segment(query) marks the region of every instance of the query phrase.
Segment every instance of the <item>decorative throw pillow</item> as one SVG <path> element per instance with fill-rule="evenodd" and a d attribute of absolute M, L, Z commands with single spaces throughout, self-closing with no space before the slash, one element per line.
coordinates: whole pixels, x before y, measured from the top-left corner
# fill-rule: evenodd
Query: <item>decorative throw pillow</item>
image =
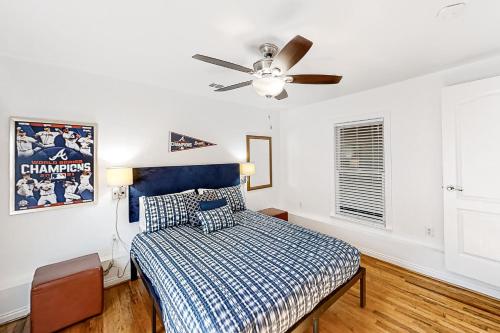
<path fill-rule="evenodd" d="M 202 225 L 204 233 L 206 234 L 225 228 L 234 226 L 235 222 L 233 217 L 232 212 L 228 205 L 218 208 L 210 210 L 197 212 L 197 216 Z"/>
<path fill-rule="evenodd" d="M 205 211 L 214 209 L 222 207 L 226 205 L 227 205 L 227 200 L 224 198 L 215 200 L 207 201 L 200 201 L 199 203 L 199 207 L 201 211 Z"/>
<path fill-rule="evenodd" d="M 222 198 L 221 196 L 217 189 L 203 189 L 200 193 L 197 198 L 201 201 L 207 201 L 220 199 Z"/>
<path fill-rule="evenodd" d="M 194 193 L 183 193 L 184 198 L 186 205 L 186 206 L 188 213 L 188 219 L 189 223 L 194 223 L 198 220 L 196 214 L 199 210 L 199 199 L 197 194 L 193 192 Z"/>
<path fill-rule="evenodd" d="M 145 197 L 144 201 L 146 224 L 146 232 L 154 232 L 169 227 L 185 224 L 189 221 L 188 211 L 184 194 L 168 194 L 159 196 Z"/>
<path fill-rule="evenodd" d="M 225 198 L 227 201 L 232 211 L 235 212 L 241 211 L 246 209 L 245 201 L 241 192 L 241 189 L 239 185 L 236 186 L 228 187 L 212 190 L 207 190 L 202 194 L 206 194 L 214 192 L 218 198 Z"/>
<path fill-rule="evenodd" d="M 197 226 L 201 224 L 198 218 L 196 212 L 200 211 L 200 207 L 199 203 L 203 201 L 211 201 L 216 200 L 221 198 L 218 193 L 213 190 L 206 190 L 201 194 L 196 196 L 196 206 L 195 206 L 193 214 L 190 215 L 190 222 L 193 226 Z"/>

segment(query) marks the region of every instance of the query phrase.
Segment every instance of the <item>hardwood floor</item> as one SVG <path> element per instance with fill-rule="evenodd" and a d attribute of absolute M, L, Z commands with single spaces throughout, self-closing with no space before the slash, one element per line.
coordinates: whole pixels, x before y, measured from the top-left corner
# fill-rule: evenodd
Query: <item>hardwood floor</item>
<path fill-rule="evenodd" d="M 367 305 L 365 309 L 359 308 L 359 284 L 349 291 L 320 318 L 320 333 L 371 332 L 500 332 L 500 301 L 457 288 L 364 255 L 361 261 L 367 270 Z M 92 318 L 63 330 L 64 333 L 97 332 L 149 332 L 151 304 L 147 292 L 140 281 L 125 283 L 105 290 L 105 310 L 103 315 Z M 29 319 L 23 319 L 0 327 L 0 333 L 14 333 L 29 332 Z M 158 333 L 163 331 L 160 321 L 157 320 Z"/>

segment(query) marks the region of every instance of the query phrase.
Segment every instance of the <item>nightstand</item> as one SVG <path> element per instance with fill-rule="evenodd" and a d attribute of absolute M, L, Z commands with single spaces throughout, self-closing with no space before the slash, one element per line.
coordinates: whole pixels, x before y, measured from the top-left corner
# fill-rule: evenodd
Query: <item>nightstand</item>
<path fill-rule="evenodd" d="M 259 211 L 259 212 L 266 215 L 278 218 L 283 220 L 288 221 L 288 212 L 286 211 L 274 208 L 268 208 L 264 209 Z"/>

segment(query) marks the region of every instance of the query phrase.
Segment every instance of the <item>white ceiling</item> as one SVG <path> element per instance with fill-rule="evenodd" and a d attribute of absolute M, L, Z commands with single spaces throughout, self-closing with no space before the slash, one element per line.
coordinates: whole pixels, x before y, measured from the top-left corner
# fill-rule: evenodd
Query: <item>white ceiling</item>
<path fill-rule="evenodd" d="M 0 0 L 0 53 L 21 57 L 43 63 L 59 65 L 127 80 L 155 85 L 190 93 L 259 107 L 288 108 L 307 104 L 382 85 L 438 70 L 495 52 L 500 49 L 500 0 L 468 0 L 466 9 L 461 16 L 450 20 L 439 19 L 435 16 L 442 6 L 459 1 L 447 0 L 337 0 L 315 1 L 283 0 L 252 1 L 222 0 L 199 1 L 187 0 L 79 0 Z M 191 59 L 192 54 L 200 53 L 250 67 L 260 57 L 256 49 L 261 42 L 272 42 L 282 46 L 297 33 L 315 42 L 312 49 L 290 72 L 298 73 L 342 74 L 344 78 L 340 85 L 322 86 L 288 85 L 289 98 L 282 101 L 270 100 L 257 96 L 251 87 L 223 93 L 214 93 L 208 85 L 213 82 L 228 85 L 250 79 L 246 74 L 211 65 Z"/>

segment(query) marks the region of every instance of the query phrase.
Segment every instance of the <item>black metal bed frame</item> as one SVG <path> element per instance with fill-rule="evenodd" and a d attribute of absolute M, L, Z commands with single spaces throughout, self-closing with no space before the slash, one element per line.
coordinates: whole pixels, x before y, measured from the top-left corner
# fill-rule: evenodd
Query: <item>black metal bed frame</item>
<path fill-rule="evenodd" d="M 364 267 L 360 266 L 358 270 L 351 278 L 328 295 L 309 313 L 304 316 L 287 331 L 288 333 L 297 332 L 303 332 L 306 327 L 312 325 L 314 333 L 319 333 L 319 317 L 359 280 L 360 282 L 360 307 L 364 308 L 366 304 L 366 270 Z M 153 333 L 156 333 L 156 314 L 158 313 L 161 319 L 163 317 L 160 305 L 160 300 L 149 278 L 144 274 L 139 265 L 133 256 L 130 257 L 131 281 L 136 281 L 139 275 L 152 300 L 151 329 Z"/>

